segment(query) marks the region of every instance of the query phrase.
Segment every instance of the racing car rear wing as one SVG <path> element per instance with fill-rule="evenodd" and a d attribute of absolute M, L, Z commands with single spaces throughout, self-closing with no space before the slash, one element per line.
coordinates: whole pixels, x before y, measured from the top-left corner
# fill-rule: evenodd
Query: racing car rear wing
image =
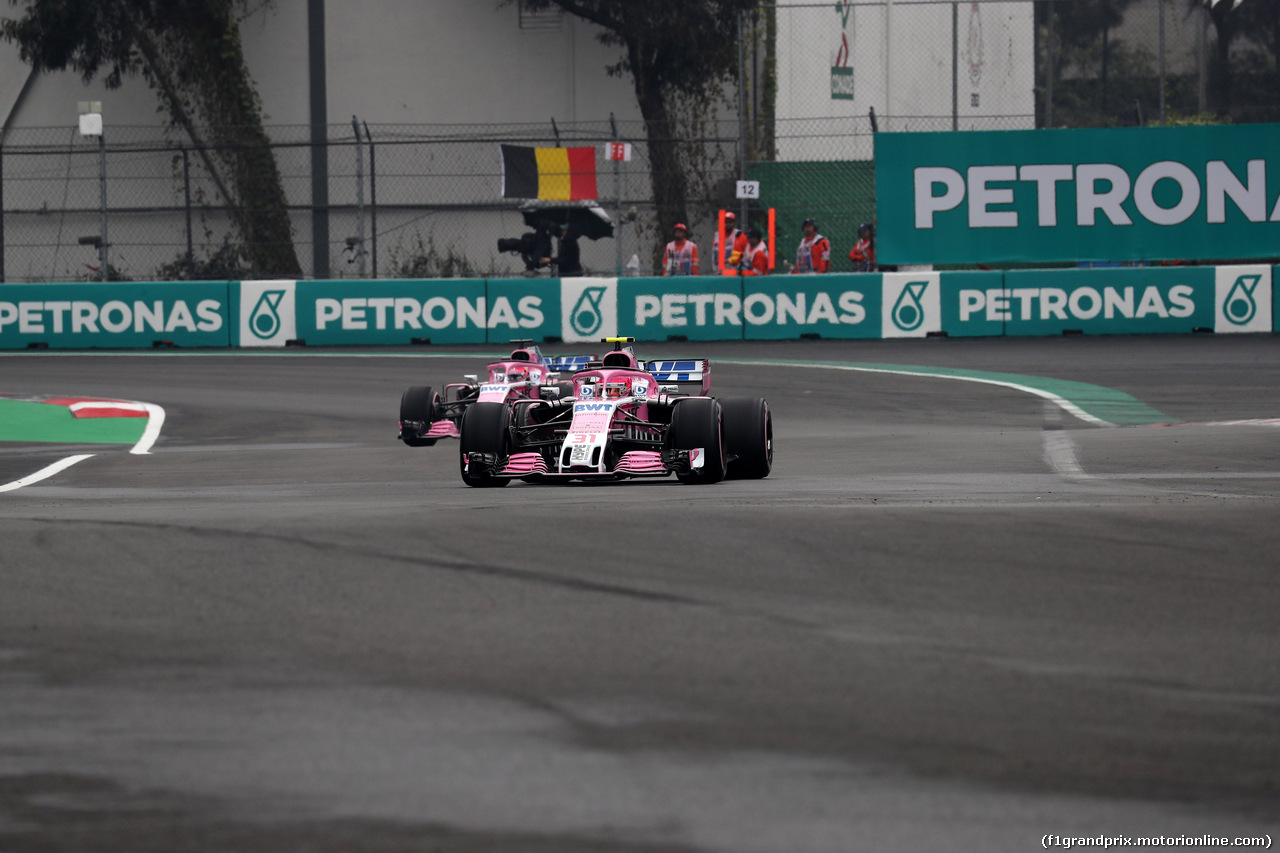
<path fill-rule="evenodd" d="M 669 359 L 641 362 L 641 368 L 651 373 L 661 385 L 676 385 L 681 393 L 704 395 L 710 392 L 710 362 L 706 359 Z"/>
<path fill-rule="evenodd" d="M 637 360 L 637 368 L 651 373 L 660 384 L 677 386 L 680 393 L 695 395 L 707 395 L 710 389 L 710 365 L 708 359 L 681 358 L 646 361 Z M 545 358 L 549 371 L 572 373 L 601 366 L 600 356 L 592 355 L 565 355 Z"/>
<path fill-rule="evenodd" d="M 597 356 L 589 355 L 564 355 L 543 358 L 548 369 L 554 372 L 560 372 L 571 373 L 586 369 L 590 362 L 597 360 Z"/>

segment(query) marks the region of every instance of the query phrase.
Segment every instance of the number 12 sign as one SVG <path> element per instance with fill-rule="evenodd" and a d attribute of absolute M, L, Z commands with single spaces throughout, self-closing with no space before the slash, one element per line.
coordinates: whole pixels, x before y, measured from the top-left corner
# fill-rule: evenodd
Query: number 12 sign
<path fill-rule="evenodd" d="M 739 199 L 759 199 L 759 181 L 736 181 L 736 197 Z"/>

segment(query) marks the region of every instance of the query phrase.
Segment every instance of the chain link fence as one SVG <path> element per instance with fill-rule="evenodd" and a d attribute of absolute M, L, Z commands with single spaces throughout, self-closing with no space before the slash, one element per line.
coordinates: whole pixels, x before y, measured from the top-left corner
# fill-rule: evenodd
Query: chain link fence
<path fill-rule="evenodd" d="M 1234 10 L 1169 0 L 1026 0 L 848 2 L 764 4 L 741 20 L 741 87 L 731 86 L 720 105 L 673 102 L 668 136 L 688 181 L 683 211 L 658 211 L 650 183 L 649 131 L 641 122 L 517 125 L 381 125 L 356 121 L 329 126 L 323 146 L 328 200 L 311 201 L 316 150 L 309 126 L 268 127 L 301 277 L 384 277 L 518 276 L 526 273 L 520 257 L 497 252 L 497 240 L 527 231 L 515 202 L 502 199 L 499 144 L 595 146 L 600 152 L 597 180 L 600 202 L 616 222 L 616 238 L 582 242 L 582 262 L 588 274 L 652 273 L 666 239 L 656 224 L 682 214 L 702 249 L 704 272 L 713 266 L 710 250 L 719 209 L 741 210 L 747 224 L 767 227 L 766 208 L 777 211 L 775 254 L 783 272 L 793 260 L 803 218 L 814 217 L 832 245 L 833 270 L 848 270 L 858 224 L 875 220 L 873 141 L 875 133 L 1280 120 L 1280 0 L 1246 0 Z M 108 276 L 120 279 L 230 279 L 260 276 L 237 227 L 221 152 L 202 150 L 184 132 L 109 125 L 104 133 Z M 0 282 L 97 280 L 103 227 L 99 142 L 67 128 L 7 129 L 0 145 Z M 736 180 L 759 180 L 761 201 L 748 204 L 735 198 Z M 605 161 L 602 151 L 613 141 L 632 143 L 633 158 L 628 162 Z M 328 240 L 317 254 L 312 233 L 315 222 L 327 223 Z"/>

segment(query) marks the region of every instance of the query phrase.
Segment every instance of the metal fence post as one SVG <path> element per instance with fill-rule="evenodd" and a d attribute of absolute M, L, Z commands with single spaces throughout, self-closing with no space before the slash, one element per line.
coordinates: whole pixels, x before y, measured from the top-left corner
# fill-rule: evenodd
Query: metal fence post
<path fill-rule="evenodd" d="M 105 133 L 101 133 L 99 137 L 101 224 L 101 231 L 99 249 L 101 270 L 99 275 L 104 283 L 109 280 L 108 229 L 107 200 L 106 158 Z"/>
<path fill-rule="evenodd" d="M 311 175 L 312 278 L 327 280 L 330 276 L 329 253 L 330 228 L 329 215 L 327 111 L 325 24 L 325 0 L 307 0 Z"/>
<path fill-rule="evenodd" d="M 1166 45 L 1165 22 L 1165 0 L 1158 0 L 1159 21 L 1159 125 L 1164 126 L 1166 122 Z"/>
<path fill-rule="evenodd" d="M 737 21 L 738 75 L 738 120 L 739 128 L 738 139 L 739 179 L 744 181 L 748 178 L 746 156 L 746 119 L 745 96 L 745 31 L 744 22 L 745 12 L 739 11 Z M 739 204 L 739 221 L 745 225 L 748 221 L 747 215 L 748 209 L 747 201 L 744 197 Z M 776 248 L 770 247 L 770 251 L 776 252 Z"/>
<path fill-rule="evenodd" d="M 1208 27 L 1210 16 L 1207 6 L 1201 5 L 1200 10 L 1200 31 L 1197 43 L 1198 85 L 1197 96 L 1198 112 L 1204 113 L 1207 109 L 1207 49 Z"/>
<path fill-rule="evenodd" d="M 951 38 L 952 54 L 951 58 L 952 70 L 951 78 L 952 86 L 952 131 L 958 130 L 958 3 L 953 0 L 951 5 L 952 19 L 952 27 Z"/>
<path fill-rule="evenodd" d="M 369 147 L 370 210 L 371 218 L 371 272 L 372 278 L 378 278 L 378 264 L 377 241 L 378 236 L 376 186 L 377 182 L 375 152 L 375 146 L 368 128 L 367 122 L 363 122 L 365 137 Z"/>
<path fill-rule="evenodd" d="M 183 162 L 184 199 L 186 249 L 186 256 L 187 274 L 189 278 L 194 278 L 195 273 L 194 264 L 191 197 L 190 186 L 189 151 L 184 145 L 181 149 Z"/>
<path fill-rule="evenodd" d="M 4 183 L 3 174 L 4 152 L 3 143 L 0 141 L 0 283 L 5 283 L 5 238 L 4 223 L 5 219 L 4 214 Z"/>
<path fill-rule="evenodd" d="M 1055 75 L 1055 12 L 1053 0 L 1047 0 L 1048 14 L 1047 49 L 1047 71 L 1045 124 L 1046 128 L 1053 128 L 1054 81 Z"/>
<path fill-rule="evenodd" d="M 621 216 L 620 159 L 613 159 L 615 208 L 615 259 L 616 269 L 615 274 L 620 277 L 622 273 Z M 616 142 L 619 137 L 616 121 L 613 113 L 610 112 L 610 122 L 612 134 L 612 139 Z"/>
<path fill-rule="evenodd" d="M 363 147 L 357 116 L 352 115 L 352 123 L 356 144 L 357 214 L 357 241 L 354 248 L 356 253 L 358 276 L 362 279 L 366 277 L 365 251 L 364 252 L 365 232 L 364 186 Z"/>

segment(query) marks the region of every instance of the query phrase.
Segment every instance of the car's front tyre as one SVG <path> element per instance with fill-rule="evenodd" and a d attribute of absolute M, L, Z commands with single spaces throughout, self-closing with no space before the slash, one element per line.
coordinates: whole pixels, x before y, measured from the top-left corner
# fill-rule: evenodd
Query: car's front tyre
<path fill-rule="evenodd" d="M 771 411 L 767 401 L 762 398 L 732 398 L 721 401 L 725 450 L 729 460 L 726 473 L 726 479 L 761 479 L 770 475 L 773 458 L 773 429 Z"/>
<path fill-rule="evenodd" d="M 669 433 L 669 446 L 676 450 L 686 450 L 701 449 L 703 453 L 701 467 L 677 473 L 677 478 L 684 484 L 712 484 L 724 479 L 726 469 L 721 406 L 716 400 L 708 398 L 693 398 L 679 402 L 672 411 Z"/>
<path fill-rule="evenodd" d="M 482 454 L 494 460 L 494 465 L 499 465 L 509 456 L 510 440 L 510 410 L 505 404 L 493 402 L 477 402 L 467 408 L 461 420 L 460 429 L 460 473 L 465 484 L 475 487 L 499 487 L 508 485 L 511 479 L 496 477 L 491 470 L 471 461 L 471 454 Z"/>
<path fill-rule="evenodd" d="M 411 386 L 404 391 L 400 405 L 401 440 L 410 447 L 433 446 L 438 440 L 434 438 L 428 438 L 411 429 L 406 429 L 403 425 L 407 423 L 423 424 L 423 434 L 429 429 L 431 424 L 440 418 L 442 409 L 439 394 L 430 386 Z"/>

